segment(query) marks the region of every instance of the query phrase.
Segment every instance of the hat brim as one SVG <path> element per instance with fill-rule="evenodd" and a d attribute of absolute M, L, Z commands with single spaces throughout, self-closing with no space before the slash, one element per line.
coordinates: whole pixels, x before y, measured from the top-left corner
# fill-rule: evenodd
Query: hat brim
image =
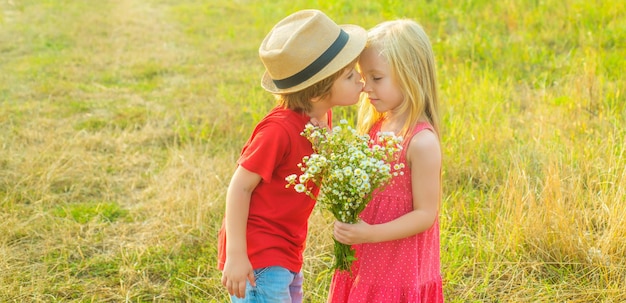
<path fill-rule="evenodd" d="M 293 93 L 304 89 L 332 75 L 346 66 L 359 56 L 365 46 L 367 38 L 367 31 L 360 26 L 352 25 L 339 25 L 349 36 L 348 41 L 344 47 L 331 62 L 310 78 L 295 86 L 284 89 L 280 89 L 275 85 L 267 71 L 262 75 L 261 85 L 264 89 L 272 93 L 277 94 Z"/>

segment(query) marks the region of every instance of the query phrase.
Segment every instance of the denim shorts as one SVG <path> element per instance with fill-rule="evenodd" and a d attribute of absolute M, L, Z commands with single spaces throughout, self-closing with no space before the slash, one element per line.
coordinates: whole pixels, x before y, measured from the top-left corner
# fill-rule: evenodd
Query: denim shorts
<path fill-rule="evenodd" d="M 292 272 L 282 267 L 276 266 L 254 269 L 255 277 L 256 287 L 252 287 L 248 281 L 246 287 L 245 298 L 238 298 L 231 295 L 231 302 L 236 303 L 301 303 L 303 296 L 303 276 L 302 272 L 298 273 Z"/>

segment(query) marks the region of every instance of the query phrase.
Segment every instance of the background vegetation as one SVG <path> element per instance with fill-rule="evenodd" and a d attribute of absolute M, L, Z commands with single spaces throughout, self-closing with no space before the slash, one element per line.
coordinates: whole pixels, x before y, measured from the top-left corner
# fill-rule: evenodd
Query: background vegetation
<path fill-rule="evenodd" d="M 227 302 L 216 268 L 216 236 L 223 212 L 224 194 L 237 157 L 254 124 L 273 106 L 273 98 L 258 86 L 263 69 L 257 54 L 258 45 L 274 23 L 298 9 L 318 7 L 339 23 L 354 23 L 369 28 L 382 21 L 400 17 L 412 17 L 426 27 L 436 51 L 442 98 L 445 196 L 442 211 L 442 259 L 446 298 L 450 302 L 621 302 L 626 300 L 626 112 L 626 5 L 624 1 L 541 0 L 323 1 L 111 0 L 0 0 L 0 301 L 31 302 Z M 305 302 L 324 302 L 327 292 L 331 251 L 330 218 L 319 210 L 313 213 L 305 267 Z M 336 118 L 353 118 L 353 109 L 337 111 Z"/>

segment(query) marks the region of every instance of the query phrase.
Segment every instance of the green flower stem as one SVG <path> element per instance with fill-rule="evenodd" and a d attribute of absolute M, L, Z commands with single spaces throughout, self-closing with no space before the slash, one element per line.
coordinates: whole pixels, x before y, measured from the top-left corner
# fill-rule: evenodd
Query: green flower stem
<path fill-rule="evenodd" d="M 352 249 L 351 245 L 344 244 L 337 241 L 337 240 L 333 239 L 334 241 L 334 251 L 335 261 L 333 269 L 347 271 L 351 271 L 351 266 L 353 261 L 356 260 L 355 253 L 354 249 Z"/>

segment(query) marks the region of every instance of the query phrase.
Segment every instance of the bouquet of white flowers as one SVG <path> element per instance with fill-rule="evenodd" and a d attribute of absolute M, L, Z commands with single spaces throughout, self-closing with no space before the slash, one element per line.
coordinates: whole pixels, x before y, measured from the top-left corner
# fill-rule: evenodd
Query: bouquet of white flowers
<path fill-rule="evenodd" d="M 399 163 L 392 167 L 390 163 L 397 159 L 398 153 L 402 148 L 402 138 L 389 133 L 379 133 L 377 142 L 366 135 L 359 135 L 354 129 L 347 125 L 347 121 L 341 119 L 340 124 L 329 131 L 325 128 L 315 127 L 309 124 L 302 133 L 312 144 L 314 152 L 311 156 L 305 156 L 299 166 L 303 173 L 299 175 L 291 175 L 286 178 L 287 187 L 293 186 L 297 192 L 306 194 L 315 199 L 312 190 L 314 184 L 320 187 L 318 202 L 332 213 L 336 219 L 348 223 L 356 223 L 359 215 L 371 199 L 373 191 L 389 182 L 394 174 L 399 174 L 403 166 Z M 354 252 L 349 245 L 340 243 L 335 240 L 335 260 L 334 269 L 349 270 L 352 263 L 355 259 Z"/>

